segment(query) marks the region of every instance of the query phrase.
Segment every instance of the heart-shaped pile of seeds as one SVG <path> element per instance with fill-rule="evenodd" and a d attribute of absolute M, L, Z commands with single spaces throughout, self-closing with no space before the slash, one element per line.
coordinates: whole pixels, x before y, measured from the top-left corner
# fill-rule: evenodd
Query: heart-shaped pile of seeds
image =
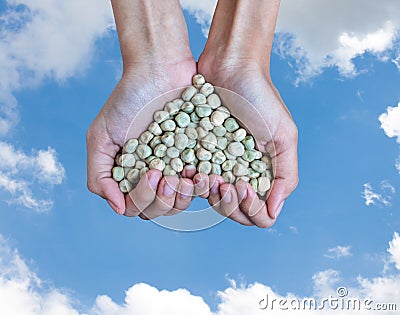
<path fill-rule="evenodd" d="M 186 165 L 193 165 L 199 173 L 221 175 L 225 182 L 233 184 L 240 180 L 249 182 L 260 197 L 265 197 L 270 188 L 273 179 L 271 158 L 268 154 L 264 154 L 256 149 L 254 137 L 248 134 L 231 115 L 229 109 L 222 105 L 221 99 L 215 92 L 214 86 L 206 81 L 200 73 L 193 77 L 193 85 L 185 89 L 180 98 L 167 103 L 163 110 L 154 112 L 154 120 L 138 139 L 133 138 L 126 141 L 122 150 L 115 158 L 115 165 L 112 170 L 112 175 L 115 181 L 119 182 L 120 190 L 124 193 L 129 193 L 136 186 L 140 179 L 149 169 L 158 169 L 166 176 L 179 176 Z"/>

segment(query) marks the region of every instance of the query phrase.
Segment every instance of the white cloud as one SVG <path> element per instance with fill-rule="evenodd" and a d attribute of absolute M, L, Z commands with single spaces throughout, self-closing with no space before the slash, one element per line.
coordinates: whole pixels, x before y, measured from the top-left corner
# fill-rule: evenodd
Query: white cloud
<path fill-rule="evenodd" d="M 400 9 L 400 3 L 396 0 L 389 0 L 382 2 L 370 2 L 366 4 L 364 0 L 354 0 L 350 2 L 345 0 L 332 1 L 326 0 L 298 0 L 296 1 L 282 1 L 276 30 L 277 34 L 274 51 L 284 58 L 288 58 L 297 75 L 297 82 L 305 81 L 321 73 L 325 68 L 336 67 L 341 75 L 351 77 L 363 71 L 356 68 L 353 59 L 366 53 L 372 54 L 382 61 L 392 61 L 398 65 L 400 56 L 394 56 L 400 27 L 400 17 L 398 13 Z M 216 1 L 212 0 L 205 1 L 181 0 L 182 6 L 193 13 L 206 34 L 208 30 Z"/>
<path fill-rule="evenodd" d="M 398 107 L 394 107 L 388 106 L 387 111 L 379 116 L 379 120 L 381 124 L 381 127 L 389 138 L 391 138 L 395 137 L 398 144 L 399 142 L 400 144 L 400 103 L 396 106 Z"/>
<path fill-rule="evenodd" d="M 54 185 L 61 184 L 65 177 L 65 170 L 62 164 L 58 161 L 56 151 L 50 147 L 46 150 L 33 151 L 29 156 L 21 151 L 16 150 L 14 146 L 6 142 L 0 141 L 0 189 L 7 192 L 11 195 L 10 203 L 16 204 L 20 204 L 28 208 L 41 212 L 49 210 L 54 203 L 48 199 L 38 199 L 35 195 L 44 194 L 43 190 L 51 188 Z M 35 183 L 39 183 L 42 192 L 35 188 Z"/>
<path fill-rule="evenodd" d="M 400 156 L 396 161 L 395 166 L 396 168 L 399 172 L 400 175 Z"/>
<path fill-rule="evenodd" d="M 110 3 L 106 1 L 87 0 L 83 1 L 77 0 L 64 1 L 60 0 L 7 0 L 5 4 L 5 9 L 0 15 L 0 136 L 6 136 L 18 122 L 18 105 L 14 93 L 22 89 L 38 86 L 43 80 L 50 79 L 61 82 L 73 76 L 81 74 L 89 66 L 92 59 L 96 40 L 106 34 L 113 22 Z M 13 196 L 10 201 L 38 211 L 46 211 L 52 207 L 52 200 L 36 197 L 53 184 L 60 184 L 65 176 L 65 171 L 62 165 L 57 161 L 55 149 L 50 148 L 43 150 L 32 150 L 32 154 L 26 154 L 19 151 L 11 144 L 1 141 L 0 146 L 0 188 Z"/>
<path fill-rule="evenodd" d="M 345 257 L 352 256 L 351 250 L 351 246 L 342 246 L 338 245 L 338 246 L 331 248 L 328 249 L 327 254 L 323 255 L 326 257 L 332 259 L 339 259 Z"/>
<path fill-rule="evenodd" d="M 80 314 L 97 315 L 151 315 L 155 314 L 168 315 L 192 314 L 197 315 L 248 315 L 269 313 L 274 314 L 286 314 L 295 306 L 301 305 L 302 301 L 314 301 L 320 305 L 323 298 L 338 297 L 337 289 L 347 284 L 354 283 L 344 288 L 348 294 L 348 298 L 358 298 L 363 302 L 365 298 L 371 299 L 374 307 L 378 303 L 397 303 L 397 311 L 386 311 L 385 314 L 397 314 L 400 307 L 400 237 L 398 233 L 394 233 L 393 239 L 389 242 L 388 259 L 395 267 L 392 273 L 386 273 L 382 276 L 371 278 L 358 277 L 355 282 L 351 279 L 347 280 L 342 278 L 339 271 L 331 269 L 318 272 L 313 276 L 313 293 L 309 296 L 301 296 L 290 293 L 283 295 L 278 293 L 269 286 L 259 283 L 238 286 L 235 281 L 230 280 L 230 287 L 217 293 L 219 300 L 216 311 L 212 312 L 204 300 L 184 289 L 178 289 L 173 291 L 161 290 L 147 284 L 142 283 L 134 285 L 125 292 L 125 298 L 123 303 L 119 304 L 115 302 L 107 295 L 101 295 L 97 297 L 92 307 L 87 310 L 82 310 L 78 308 L 79 303 L 61 290 L 47 287 L 46 282 L 42 282 L 19 255 L 18 251 L 10 248 L 6 241 L 0 235 L 0 314 L 39 315 L 76 315 Z M 296 314 L 331 314 L 325 303 L 326 309 L 317 311 L 303 310 L 296 309 Z M 286 306 L 289 310 L 281 310 L 279 304 L 280 300 L 287 300 Z M 369 310 L 367 314 L 376 315 L 383 313 L 379 311 Z M 340 315 L 349 315 L 355 312 L 341 310 Z M 272 300 L 275 300 L 275 308 L 271 310 Z"/>
<path fill-rule="evenodd" d="M 384 180 L 383 182 L 382 180 L 380 187 L 381 193 L 374 192 L 374 191 L 371 184 L 370 183 L 366 183 L 363 185 L 364 189 L 362 193 L 363 200 L 364 198 L 365 200 L 365 204 L 368 206 L 372 205 L 383 206 L 391 206 L 391 202 L 392 196 L 396 191 L 394 187 L 388 181 Z"/>
<path fill-rule="evenodd" d="M 196 22 L 201 25 L 203 33 L 207 38 L 208 32 L 210 27 L 212 18 L 215 8 L 217 4 L 217 0 L 205 0 L 201 1 L 193 0 L 180 0 L 181 6 L 196 18 Z"/>
<path fill-rule="evenodd" d="M 112 16 L 109 1 L 88 0 L 84 1 L 76 0 L 65 1 L 59 0 L 7 0 L 6 9 L 0 16 L 0 135 L 6 135 L 18 121 L 18 113 L 13 93 L 23 88 L 39 85 L 45 79 L 53 79 L 57 81 L 62 81 L 83 72 L 90 64 L 96 39 L 106 34 L 108 27 L 112 21 Z"/>

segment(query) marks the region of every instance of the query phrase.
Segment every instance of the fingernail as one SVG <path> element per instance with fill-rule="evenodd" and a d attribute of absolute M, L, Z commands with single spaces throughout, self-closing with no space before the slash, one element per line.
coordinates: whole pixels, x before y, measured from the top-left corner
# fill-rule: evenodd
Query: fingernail
<path fill-rule="evenodd" d="M 284 199 L 279 205 L 277 208 L 275 212 L 274 219 L 278 219 L 277 218 L 279 215 L 284 205 L 285 201 Z"/>
<path fill-rule="evenodd" d="M 155 190 L 156 188 L 157 190 L 158 184 L 158 176 L 155 175 L 157 174 L 151 174 L 148 178 L 149 183 L 151 188 Z"/>
<path fill-rule="evenodd" d="M 121 211 L 114 202 L 107 200 L 107 201 L 111 207 L 117 214 L 121 215 L 124 213 L 121 213 Z"/>
<path fill-rule="evenodd" d="M 232 198 L 230 190 L 227 190 L 226 192 L 222 194 L 222 198 L 224 202 L 229 203 L 231 202 L 231 196 Z"/>
<path fill-rule="evenodd" d="M 237 188 L 239 197 L 239 201 L 242 201 L 247 198 L 247 187 L 242 185 L 238 185 Z"/>
<path fill-rule="evenodd" d="M 167 181 L 166 182 L 165 180 L 163 189 L 164 195 L 165 195 L 169 197 L 173 195 L 175 192 L 175 191 Z"/>
<path fill-rule="evenodd" d="M 211 193 L 213 194 L 217 194 L 218 192 L 218 183 L 219 182 L 215 181 L 211 189 Z"/>

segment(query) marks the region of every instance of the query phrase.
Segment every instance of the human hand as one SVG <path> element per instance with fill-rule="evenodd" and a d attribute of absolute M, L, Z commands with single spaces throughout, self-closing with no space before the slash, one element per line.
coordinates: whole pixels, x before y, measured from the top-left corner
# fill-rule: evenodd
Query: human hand
<path fill-rule="evenodd" d="M 204 53 L 200 59 L 198 67 L 200 72 L 204 74 L 207 80 L 217 86 L 234 92 L 245 98 L 255 109 L 250 108 L 241 98 L 228 91 L 219 90 L 225 106 L 229 108 L 235 117 L 240 117 L 240 121 L 248 128 L 258 144 L 258 149 L 263 152 L 267 152 L 271 155 L 275 178 L 266 202 L 260 200 L 250 184 L 240 180 L 236 185 L 226 184 L 221 176 L 215 175 L 207 176 L 200 174 L 194 175 L 195 193 L 207 199 L 216 211 L 244 225 L 256 225 L 260 227 L 269 227 L 273 225 L 281 210 L 285 200 L 295 188 L 298 181 L 297 158 L 297 129 L 289 112 L 273 83 L 264 70 L 256 63 L 238 60 L 217 60 Z M 204 189 L 201 184 L 209 189 Z M 268 125 L 269 131 L 265 129 Z"/>
<path fill-rule="evenodd" d="M 192 60 L 188 60 L 176 65 L 162 65 L 157 70 L 153 63 L 150 70 L 143 65 L 137 66 L 133 69 L 125 72 L 108 100 L 90 127 L 87 134 L 88 174 L 88 186 L 90 191 L 103 197 L 116 212 L 128 216 L 139 216 L 143 218 L 152 219 L 161 215 L 173 214 L 178 210 L 184 210 L 189 206 L 193 190 L 193 182 L 189 179 L 168 176 L 162 179 L 162 173 L 156 170 L 150 170 L 146 175 L 142 177 L 135 189 L 124 197 L 117 184 L 111 177 L 111 172 L 116 154 L 124 144 L 126 135 L 132 121 L 135 117 L 133 132 L 137 135 L 146 130 L 148 125 L 151 121 L 154 108 L 148 107 L 142 108 L 149 102 L 167 92 L 190 84 L 191 78 L 196 71 L 196 63 Z M 153 106 L 163 107 L 162 98 L 159 104 L 152 102 Z"/>

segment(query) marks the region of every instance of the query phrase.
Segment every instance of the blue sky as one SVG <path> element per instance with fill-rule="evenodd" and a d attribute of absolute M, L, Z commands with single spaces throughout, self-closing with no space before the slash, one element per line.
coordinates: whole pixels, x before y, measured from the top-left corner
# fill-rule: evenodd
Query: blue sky
<path fill-rule="evenodd" d="M 400 74 L 398 66 L 400 21 L 392 11 L 400 12 L 399 2 L 387 1 L 386 14 L 375 14 L 380 8 L 363 9 L 355 19 L 370 21 L 355 26 L 343 16 L 343 27 L 338 30 L 335 19 L 326 19 L 321 31 L 312 30 L 316 20 L 313 0 L 302 1 L 304 6 L 299 14 L 297 27 L 286 2 L 282 6 L 272 63 L 272 76 L 299 128 L 299 186 L 288 200 L 278 222 L 269 230 L 245 227 L 227 220 L 211 229 L 192 233 L 172 232 L 149 222 L 116 216 L 103 200 L 87 191 L 85 137 L 86 130 L 115 85 L 121 72 L 121 60 L 116 32 L 112 29 L 108 3 L 101 3 L 88 17 L 81 14 L 79 1 L 71 1 L 58 8 L 59 1 L 54 0 L 46 2 L 17 1 L 21 6 L 17 8 L 3 1 L 0 5 L 0 105 L 0 199 L 0 293 L 1 314 L 47 314 L 52 304 L 64 309 L 57 314 L 155 314 L 154 299 L 158 300 L 165 314 L 183 314 L 194 307 L 200 314 L 210 314 L 209 309 L 217 314 L 259 314 L 258 303 L 265 295 L 286 296 L 289 292 L 299 297 L 333 295 L 338 286 L 346 286 L 354 296 L 375 298 L 377 302 L 400 303 L 400 237 L 399 192 L 400 166 L 396 170 L 396 160 L 400 159 Z M 213 1 L 183 1 L 194 57 L 198 57 L 206 40 L 203 34 L 213 9 Z M 68 44 L 76 48 L 68 52 L 63 49 L 69 40 L 57 42 L 48 34 L 50 28 L 55 36 L 72 35 L 76 41 Z M 61 22 L 51 15 L 66 9 L 66 13 Z M 340 0 L 326 9 L 339 10 L 342 4 Z M 206 201 L 195 199 L 193 208 L 206 205 Z M 13 297 L 18 307 L 13 305 L 6 297 Z M 124 301 L 126 296 L 133 297 L 134 302 Z M 77 29 L 68 29 L 73 20 Z M 46 35 L 51 37 L 39 47 Z M 39 287 L 35 279 L 43 281 Z"/>

